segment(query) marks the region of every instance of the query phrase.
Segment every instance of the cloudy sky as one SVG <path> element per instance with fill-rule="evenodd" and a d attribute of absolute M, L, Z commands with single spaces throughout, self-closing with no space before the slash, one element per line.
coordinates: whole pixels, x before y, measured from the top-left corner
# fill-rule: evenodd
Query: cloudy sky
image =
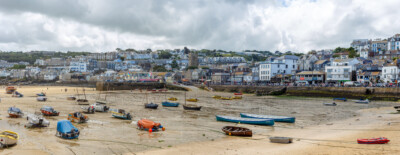
<path fill-rule="evenodd" d="M 1 0 L 0 5 L 0 51 L 11 51 L 51 50 L 60 51 L 84 51 L 101 52 L 113 50 L 117 48 L 151 49 L 181 48 L 186 47 L 200 49 L 219 49 L 237 51 L 248 49 L 305 52 L 312 49 L 321 49 L 334 48 L 338 46 L 349 46 L 352 39 L 389 37 L 396 33 L 400 33 L 400 0 L 394 0 L 269 0 L 177 0 L 173 1 L 157 0 L 34 0 Z"/>

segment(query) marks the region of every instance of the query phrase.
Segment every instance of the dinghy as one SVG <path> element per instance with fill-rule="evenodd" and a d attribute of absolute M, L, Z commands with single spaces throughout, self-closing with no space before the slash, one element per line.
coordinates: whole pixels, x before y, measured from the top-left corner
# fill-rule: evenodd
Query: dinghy
<path fill-rule="evenodd" d="M 93 104 L 90 106 L 94 107 L 95 111 L 98 112 L 106 112 L 110 109 L 108 106 L 107 107 L 105 102 L 95 101 L 97 102 Z"/>
<path fill-rule="evenodd" d="M 242 96 L 232 96 L 231 99 L 242 99 Z"/>
<path fill-rule="evenodd" d="M 146 105 L 145 103 L 145 108 L 152 109 L 157 109 L 158 108 L 158 104 L 151 103 L 147 103 Z"/>
<path fill-rule="evenodd" d="M 174 97 L 170 97 L 169 99 L 168 97 L 168 100 L 173 101 L 177 101 L 178 99 Z"/>
<path fill-rule="evenodd" d="M 131 120 L 132 118 L 131 114 L 130 113 L 126 113 L 125 110 L 121 109 L 118 109 L 110 112 L 114 113 L 111 115 L 116 118 L 128 120 Z"/>
<path fill-rule="evenodd" d="M 238 93 L 234 93 L 234 95 L 244 95 L 240 92 Z"/>
<path fill-rule="evenodd" d="M 384 137 L 381 137 L 379 138 L 363 139 L 357 139 L 357 142 L 360 144 L 385 144 L 389 142 L 391 140 L 388 140 L 388 139 Z"/>
<path fill-rule="evenodd" d="M 162 129 L 162 131 L 165 131 L 165 129 L 160 123 L 156 123 L 153 121 L 146 119 L 142 119 L 137 122 L 138 129 L 143 130 L 150 131 L 148 132 L 157 131 L 160 129 Z"/>
<path fill-rule="evenodd" d="M 222 131 L 226 133 L 226 135 L 233 136 L 238 136 L 251 137 L 252 135 L 252 130 L 251 130 L 247 128 L 242 127 L 228 126 L 224 126 L 222 129 Z"/>
<path fill-rule="evenodd" d="M 22 94 L 17 91 L 15 91 L 12 96 L 13 97 L 17 97 L 18 98 L 23 97 L 23 94 Z"/>
<path fill-rule="evenodd" d="M 82 106 L 81 108 L 83 113 L 90 114 L 94 114 L 95 113 L 95 109 L 93 105 L 89 106 Z"/>
<path fill-rule="evenodd" d="M 78 138 L 80 133 L 78 129 L 77 128 L 73 126 L 71 122 L 67 120 L 62 120 L 57 122 L 57 129 L 56 136 L 66 139 L 73 139 Z"/>
<path fill-rule="evenodd" d="M 14 118 L 18 118 L 23 116 L 24 115 L 22 111 L 18 108 L 14 107 L 10 107 L 8 110 L 9 117 Z"/>
<path fill-rule="evenodd" d="M 13 92 L 16 91 L 16 88 L 12 86 L 8 86 L 7 88 L 6 86 L 6 93 L 9 94 L 15 93 Z"/>
<path fill-rule="evenodd" d="M 323 105 L 328 106 L 334 106 L 338 105 L 334 102 L 332 103 L 323 103 Z"/>
<path fill-rule="evenodd" d="M 46 94 L 42 92 L 38 94 L 35 95 L 40 96 L 46 96 Z"/>
<path fill-rule="evenodd" d="M 280 122 L 293 123 L 295 122 L 295 117 L 282 116 L 268 115 L 262 115 L 252 114 L 244 113 L 240 113 L 240 116 L 243 118 L 248 118 L 265 119 L 272 119 L 276 122 Z"/>
<path fill-rule="evenodd" d="M 269 140 L 270 138 L 270 142 L 275 143 L 292 143 L 293 142 L 293 138 L 287 137 L 270 137 Z"/>
<path fill-rule="evenodd" d="M 50 122 L 41 116 L 42 115 L 29 114 L 27 117 L 28 123 L 24 126 L 28 128 L 41 127 L 48 127 L 50 123 Z"/>
<path fill-rule="evenodd" d="M 43 96 L 38 96 L 37 99 L 37 101 L 42 101 L 43 102 L 47 101 L 47 97 Z"/>
<path fill-rule="evenodd" d="M 219 99 L 224 100 L 232 100 L 232 98 L 228 97 L 222 97 Z"/>
<path fill-rule="evenodd" d="M 274 120 L 272 119 L 262 119 L 248 118 L 234 117 L 228 116 L 224 116 L 216 115 L 216 120 L 218 121 L 222 121 L 238 123 L 250 124 L 261 125 L 266 125 L 273 126 L 274 124 Z"/>
<path fill-rule="evenodd" d="M 215 96 L 212 96 L 212 98 L 217 99 L 221 99 L 221 96 L 217 95 L 213 95 Z"/>
<path fill-rule="evenodd" d="M 89 119 L 87 116 L 82 114 L 83 113 L 77 112 L 73 112 L 75 113 L 69 113 L 68 116 L 68 120 L 72 122 L 81 123 L 86 123 Z"/>
<path fill-rule="evenodd" d="M 54 110 L 54 108 L 50 106 L 44 106 L 40 109 L 41 111 L 41 113 L 45 116 L 59 116 L 59 112 Z"/>
<path fill-rule="evenodd" d="M 189 98 L 191 99 L 186 99 L 186 101 L 191 102 L 198 102 L 198 99 L 196 98 Z"/>
<path fill-rule="evenodd" d="M 67 100 L 76 100 L 76 97 L 70 96 L 71 97 L 67 97 Z"/>
<path fill-rule="evenodd" d="M 165 101 L 163 103 L 162 101 L 162 106 L 165 107 L 178 107 L 179 105 L 179 103 L 176 103 Z"/>
<path fill-rule="evenodd" d="M 344 101 L 344 102 L 348 100 L 345 98 L 333 98 L 333 100 L 337 100 Z"/>
<path fill-rule="evenodd" d="M 368 104 L 370 101 L 368 99 L 364 100 L 360 99 L 361 100 L 352 100 L 356 103 Z"/>
<path fill-rule="evenodd" d="M 189 110 L 200 111 L 202 107 L 203 106 L 192 105 L 194 104 L 184 104 L 186 105 L 182 105 L 184 109 L 185 110 Z"/>
<path fill-rule="evenodd" d="M 8 131 L 7 130 L 5 131 L 0 132 L 0 148 L 8 147 L 13 145 L 17 144 L 17 142 L 19 138 L 18 134 L 16 132 Z"/>

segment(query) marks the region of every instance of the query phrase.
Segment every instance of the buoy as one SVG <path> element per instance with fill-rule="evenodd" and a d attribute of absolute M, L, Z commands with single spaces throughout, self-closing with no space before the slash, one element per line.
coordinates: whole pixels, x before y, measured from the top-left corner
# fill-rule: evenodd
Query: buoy
<path fill-rule="evenodd" d="M 162 131 L 165 131 L 165 127 L 162 127 Z"/>
<path fill-rule="evenodd" d="M 152 133 L 152 128 L 150 128 L 149 131 L 149 133 Z"/>
<path fill-rule="evenodd" d="M 231 136 L 231 133 L 229 131 L 229 136 Z"/>

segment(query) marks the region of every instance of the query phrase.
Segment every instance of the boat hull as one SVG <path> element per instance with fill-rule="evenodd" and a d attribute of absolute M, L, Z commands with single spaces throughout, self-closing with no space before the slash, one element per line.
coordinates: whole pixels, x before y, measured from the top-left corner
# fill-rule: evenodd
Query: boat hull
<path fill-rule="evenodd" d="M 10 131 L 4 131 L 0 133 L 0 144 L 1 144 L 0 148 L 5 146 L 9 146 L 16 145 L 19 138 L 18 134 L 14 132 Z"/>
<path fill-rule="evenodd" d="M 216 115 L 216 120 L 219 121 L 231 122 L 236 123 L 253 124 L 258 125 L 262 125 L 273 126 L 274 124 L 274 120 L 272 119 L 264 119 L 246 118 L 234 117 L 226 116 L 222 116 Z"/>
<path fill-rule="evenodd" d="M 200 111 L 202 107 L 200 106 L 193 106 L 183 105 L 184 110 L 189 110 Z"/>
<path fill-rule="evenodd" d="M 295 121 L 295 117 L 278 116 L 268 115 L 259 115 L 243 113 L 240 113 L 240 116 L 243 118 L 248 118 L 265 119 L 272 119 L 276 122 L 277 122 L 294 123 Z"/>
<path fill-rule="evenodd" d="M 179 105 L 179 103 L 166 102 L 162 102 L 162 106 L 165 107 L 178 107 Z"/>
<path fill-rule="evenodd" d="M 59 112 L 54 112 L 43 110 L 41 110 L 41 113 L 45 116 L 59 116 Z"/>
<path fill-rule="evenodd" d="M 357 142 L 360 144 L 385 144 L 389 142 L 389 141 L 391 141 L 386 138 L 373 138 L 371 139 L 357 139 Z"/>
<path fill-rule="evenodd" d="M 287 144 L 288 143 L 292 143 L 293 142 L 293 138 L 287 137 L 270 137 L 269 140 L 270 138 L 270 142 L 275 143 L 286 143 Z"/>
<path fill-rule="evenodd" d="M 226 133 L 226 135 L 235 136 L 251 137 L 252 135 L 252 130 L 251 130 L 247 128 L 231 126 L 224 126 L 222 129 L 222 131 Z"/>

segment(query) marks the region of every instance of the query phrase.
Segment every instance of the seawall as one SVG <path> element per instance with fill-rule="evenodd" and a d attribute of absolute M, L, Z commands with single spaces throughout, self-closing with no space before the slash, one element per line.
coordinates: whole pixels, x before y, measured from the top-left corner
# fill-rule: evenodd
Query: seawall
<path fill-rule="evenodd" d="M 171 90 L 180 90 L 187 91 L 187 89 L 186 88 L 175 85 L 173 85 L 162 83 L 155 82 L 141 83 L 137 83 L 119 82 L 97 82 L 96 85 L 96 90 L 100 91 L 115 90 L 127 90 L 144 89 L 142 90 L 151 89 L 161 89 L 165 88 Z"/>

